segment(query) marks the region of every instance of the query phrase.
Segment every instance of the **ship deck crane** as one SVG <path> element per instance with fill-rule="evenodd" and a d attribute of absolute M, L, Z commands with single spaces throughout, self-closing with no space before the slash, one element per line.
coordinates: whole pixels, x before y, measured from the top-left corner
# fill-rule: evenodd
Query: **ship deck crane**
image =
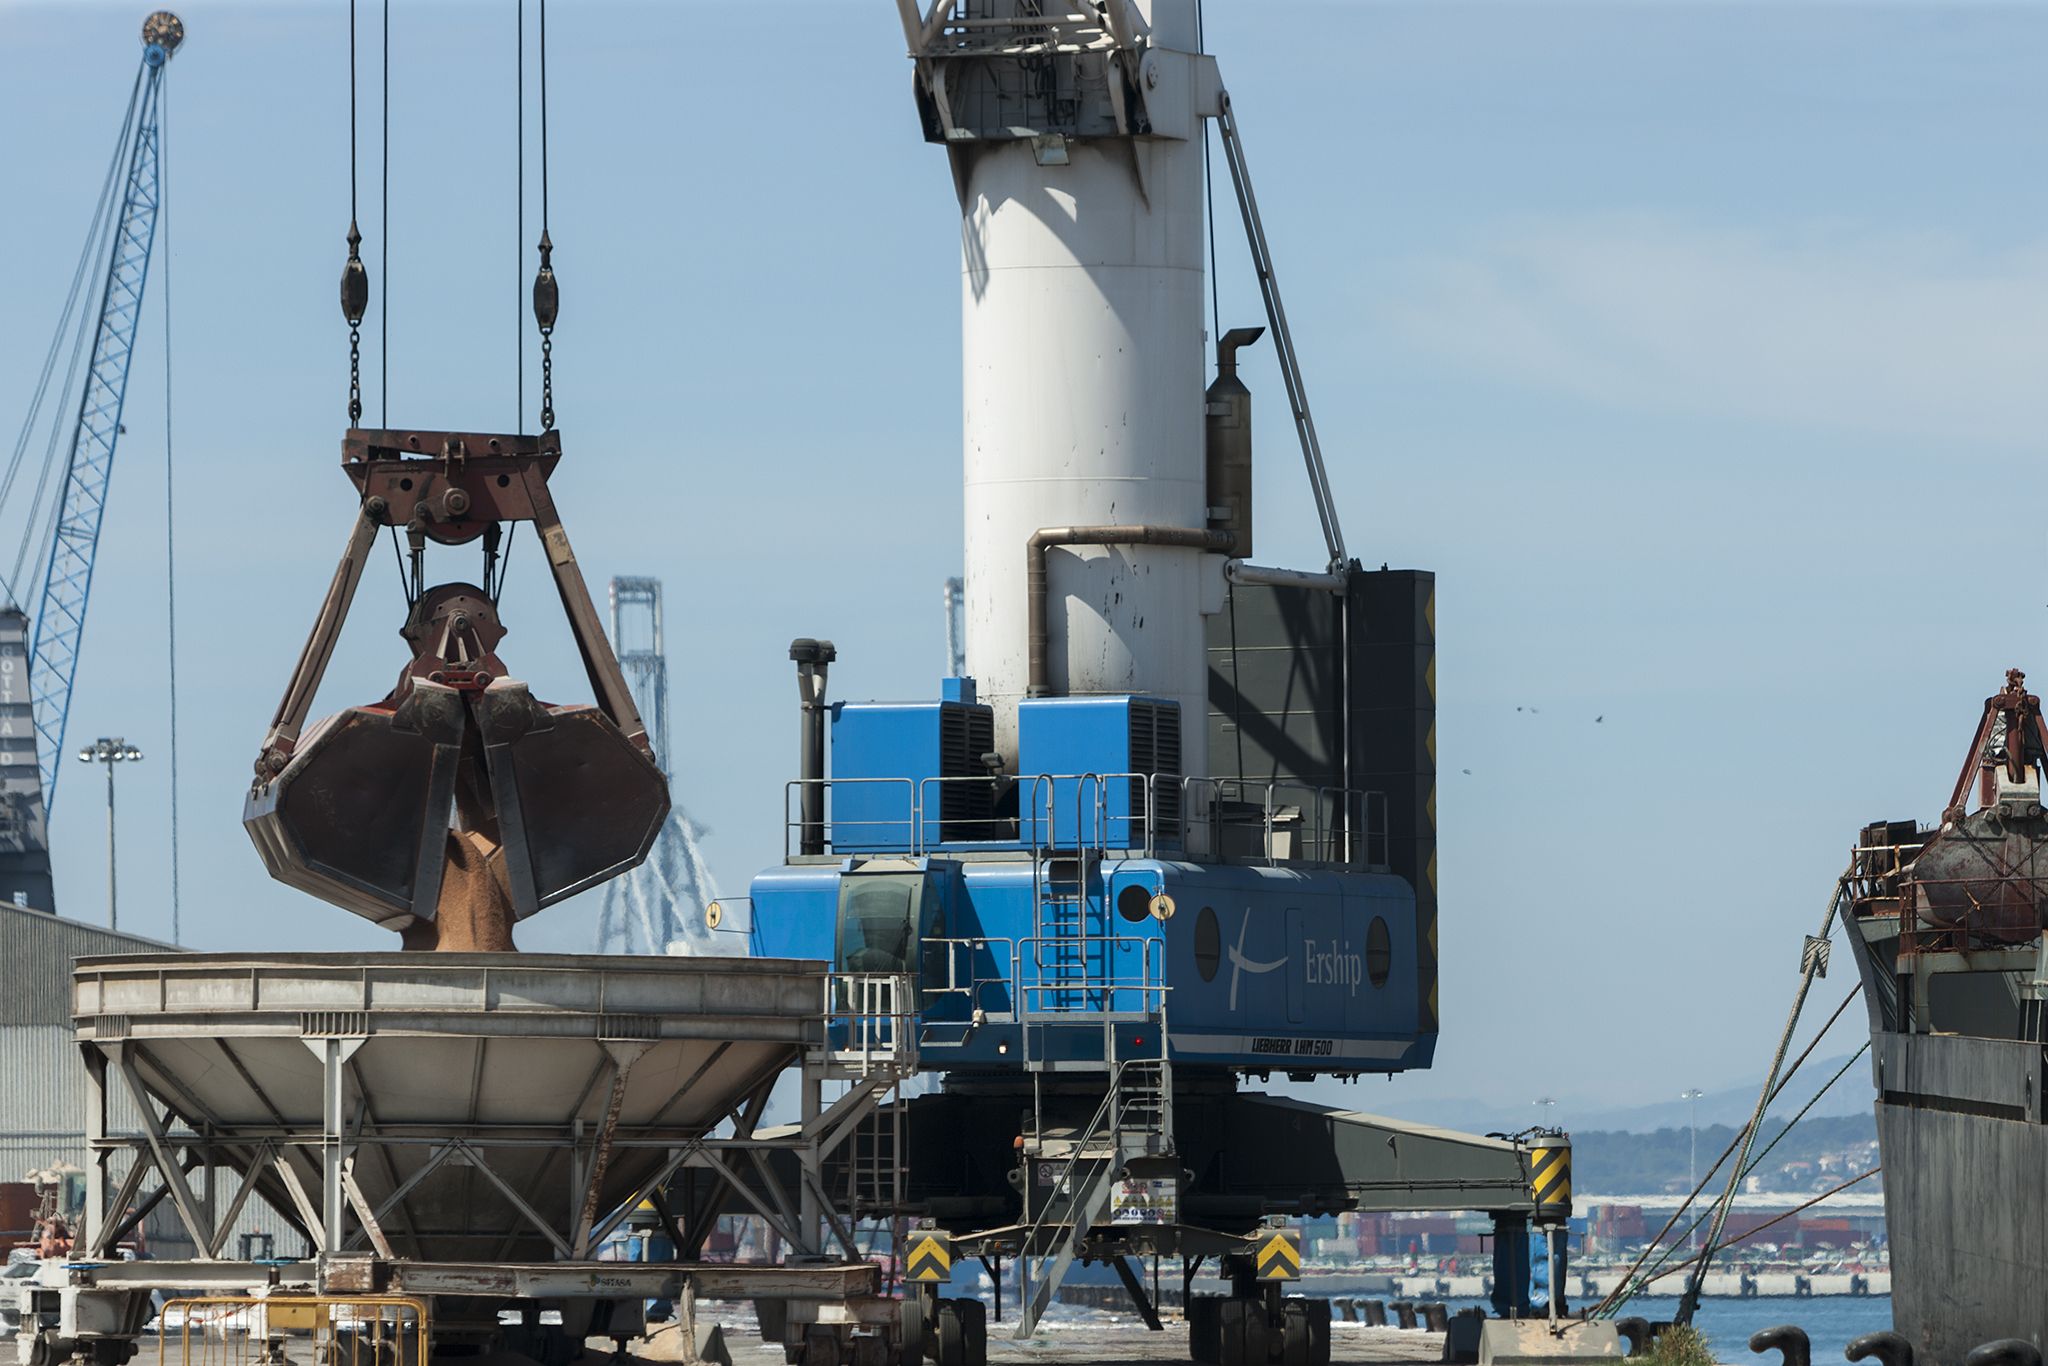
<path fill-rule="evenodd" d="M 0 896 L 44 910 L 54 910 L 46 826 L 54 797 L 116 451 L 123 431 L 122 416 L 162 203 L 163 95 L 167 65 L 185 37 L 181 20 L 169 11 L 155 11 L 142 24 L 142 53 L 116 147 L 59 324 L 0 488 L 0 508 L 15 491 L 45 403 L 57 411 L 76 411 L 73 421 L 55 420 L 22 525 L 22 538 L 0 612 Z M 33 619 L 21 608 L 19 586 L 32 552 L 44 566 Z M 63 385 L 53 392 L 50 382 L 68 341 L 71 357 Z M 96 312 L 81 311 L 92 281 L 98 283 Z M 54 478 L 58 489 L 46 512 L 42 501 Z M 82 384 L 76 383 L 80 361 L 87 356 Z M 75 385 L 76 410 L 64 406 Z"/>

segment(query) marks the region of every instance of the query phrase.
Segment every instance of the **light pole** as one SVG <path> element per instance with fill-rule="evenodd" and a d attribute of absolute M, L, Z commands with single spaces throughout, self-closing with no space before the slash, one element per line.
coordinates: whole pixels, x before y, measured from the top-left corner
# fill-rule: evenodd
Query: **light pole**
<path fill-rule="evenodd" d="M 1689 1131 L 1690 1135 L 1689 1174 L 1690 1193 L 1697 1194 L 1698 1182 L 1696 1172 L 1697 1150 L 1697 1132 L 1696 1101 L 1705 1094 L 1698 1088 L 1689 1088 L 1680 1095 L 1689 1104 Z M 1695 1224 L 1691 1240 L 1693 1246 L 1697 1247 L 1697 1226 Z"/>
<path fill-rule="evenodd" d="M 81 749 L 78 754 L 80 761 L 89 763 L 98 762 L 105 767 L 107 783 L 109 929 L 117 929 L 115 792 L 114 775 L 115 764 L 128 761 L 141 761 L 143 753 L 120 737 L 101 737 L 91 745 Z"/>

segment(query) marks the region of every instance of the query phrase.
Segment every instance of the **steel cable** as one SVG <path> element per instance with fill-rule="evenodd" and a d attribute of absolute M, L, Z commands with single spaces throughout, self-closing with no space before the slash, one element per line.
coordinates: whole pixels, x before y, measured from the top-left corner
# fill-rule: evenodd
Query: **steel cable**
<path fill-rule="evenodd" d="M 1879 1165 L 1824 1191 L 1744 1233 L 1729 1239 L 1717 1248 L 1708 1248 L 1659 1274 L 1657 1279 L 1691 1268 L 1713 1254 L 1754 1238 L 1760 1233 L 1837 1195 L 1850 1187 L 1880 1174 L 1883 1168 Z"/>
<path fill-rule="evenodd" d="M 380 225 L 382 260 L 382 279 L 380 285 L 379 393 L 381 424 L 389 428 L 388 391 L 389 286 L 391 275 L 389 256 L 390 101 L 389 41 L 390 31 L 390 0 L 383 1 L 381 101 L 382 107 L 382 135 L 380 209 Z"/>
<path fill-rule="evenodd" d="M 117 182 L 122 155 L 130 138 L 142 79 L 139 71 L 122 124 L 122 134 L 111 157 L 62 309 L 5 472 L 0 478 L 0 509 L 6 506 L 16 480 L 60 354 L 85 281 L 89 278 L 98 243 L 104 238 L 111 216 L 114 186 Z M 24 527 L 23 539 L 26 544 L 33 528 L 33 504 L 28 525 Z M 11 598 L 20 601 L 11 578 L 5 585 Z M 16 578 L 21 567 L 17 556 Z"/>
<path fill-rule="evenodd" d="M 515 208 L 515 383 L 516 399 L 514 432 L 524 429 L 524 328 L 526 301 L 523 276 L 524 248 L 524 0 L 516 0 L 515 140 L 516 145 Z"/>
<path fill-rule="evenodd" d="M 1624 1275 L 1619 1287 L 1591 1311 L 1593 1317 L 1621 1302 L 1616 1298 L 1661 1244 L 1664 1238 L 1684 1216 L 1740 1144 L 1742 1135 L 1739 1130 L 1707 1172 L 1701 1176 L 1691 1192 L 1647 1245 Z M 1770 1095 L 1772 1103 L 1785 1091 L 1800 1068 L 1862 990 L 1860 985 L 1853 987 L 1804 1049 L 1786 1068 Z M 1822 1090 L 1821 1095 L 1833 1084 L 1832 1079 Z M 1697 1220 L 1686 1232 L 1697 1226 Z"/>
<path fill-rule="evenodd" d="M 163 301 L 164 370 L 165 525 L 167 632 L 167 692 L 169 731 L 169 771 L 170 875 L 173 945 L 181 944 L 179 788 L 179 725 L 178 721 L 175 523 L 175 482 L 173 404 L 173 364 L 172 253 L 168 210 L 167 79 L 158 93 L 159 232 L 162 238 L 161 290 Z"/>
<path fill-rule="evenodd" d="M 58 392 L 60 413 L 70 406 L 62 401 L 73 392 L 87 339 L 94 331 L 87 321 L 90 300 L 80 303 L 81 292 L 88 279 L 98 285 L 105 277 L 90 264 L 105 257 L 116 219 L 114 186 L 119 183 L 119 171 L 132 140 L 144 77 L 139 70 L 96 209 L 63 311 L 7 471 L 0 485 L 0 506 L 4 504 L 14 484 L 41 407 L 48 393 L 48 381 L 75 311 L 79 317 L 63 386 Z M 53 419 L 34 494 L 23 520 L 22 535 L 6 588 L 17 603 L 16 585 L 22 580 L 30 545 L 37 546 L 36 563 L 47 564 L 59 508 L 53 501 L 49 521 L 40 537 L 35 534 L 65 423 Z"/>
<path fill-rule="evenodd" d="M 1671 1257 L 1687 1244 L 1693 1233 L 1712 1215 L 1712 1209 L 1701 1211 L 1648 1270 L 1637 1277 L 1636 1269 L 1594 1310 L 1595 1315 L 1610 1307 L 1617 1308 L 1664 1274 Z M 1808 1101 L 1746 1166 L 1742 1174 L 1745 1178 L 1755 1172 L 1770 1153 L 1869 1049 L 1867 1040 Z M 1743 1239 L 1737 1238 L 1722 1244 L 1724 1248 Z M 1690 1265 L 1694 1258 L 1688 1258 L 1681 1266 Z M 1679 1213 L 1692 1203 L 1690 1197 Z M 1732 1143 L 1724 1158 L 1734 1150 Z M 1656 1250 L 1655 1243 L 1645 1252 Z M 1636 1267 L 1642 1266 L 1639 1257 Z"/>

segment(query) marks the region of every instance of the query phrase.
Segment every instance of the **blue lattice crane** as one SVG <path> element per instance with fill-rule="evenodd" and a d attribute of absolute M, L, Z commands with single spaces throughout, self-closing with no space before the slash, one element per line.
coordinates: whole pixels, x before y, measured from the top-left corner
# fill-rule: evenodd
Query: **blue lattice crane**
<path fill-rule="evenodd" d="M 115 150 L 60 321 L 9 464 L 0 480 L 0 505 L 13 494 L 46 399 L 59 411 L 76 389 L 75 421 L 54 422 L 28 506 L 0 620 L 0 896 L 45 910 L 53 907 L 45 820 L 54 797 L 101 531 L 162 200 L 162 101 L 165 70 L 185 35 L 180 19 L 166 10 L 148 16 L 140 33 L 144 48 Z M 20 607 L 23 570 L 35 562 L 45 566 L 33 621 Z M 51 389 L 57 361 L 68 349 L 71 360 L 62 386 Z M 86 311 L 95 284 L 98 311 Z M 53 484 L 56 492 L 45 509 L 44 496 Z"/>

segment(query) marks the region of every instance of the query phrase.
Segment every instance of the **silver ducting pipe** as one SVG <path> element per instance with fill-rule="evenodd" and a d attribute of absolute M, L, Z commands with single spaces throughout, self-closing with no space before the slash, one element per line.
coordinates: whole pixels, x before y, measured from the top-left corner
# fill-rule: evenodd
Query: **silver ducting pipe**
<path fill-rule="evenodd" d="M 1084 526 L 1041 528 L 1028 539 L 1026 576 L 1028 648 L 1027 667 L 1027 695 L 1034 697 L 1052 695 L 1048 679 L 1049 628 L 1047 618 L 1048 576 L 1046 551 L 1053 547 L 1139 545 L 1171 546 L 1218 552 L 1229 550 L 1235 538 L 1227 531 L 1148 525 Z"/>
<path fill-rule="evenodd" d="M 1226 563 L 1225 572 L 1230 583 L 1252 586 L 1297 587 L 1340 594 L 1346 592 L 1346 577 L 1337 573 L 1300 571 L 1256 565 L 1234 559 Z"/>

